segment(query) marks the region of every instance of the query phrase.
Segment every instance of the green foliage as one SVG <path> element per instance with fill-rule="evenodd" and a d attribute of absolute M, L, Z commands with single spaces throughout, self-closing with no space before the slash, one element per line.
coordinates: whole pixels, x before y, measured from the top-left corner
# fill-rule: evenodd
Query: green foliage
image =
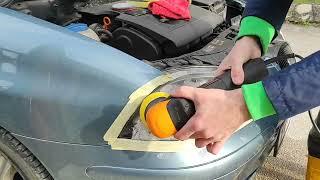
<path fill-rule="evenodd" d="M 320 0 L 294 0 L 294 3 L 299 4 L 309 4 L 313 3 L 316 4 L 320 4 Z"/>

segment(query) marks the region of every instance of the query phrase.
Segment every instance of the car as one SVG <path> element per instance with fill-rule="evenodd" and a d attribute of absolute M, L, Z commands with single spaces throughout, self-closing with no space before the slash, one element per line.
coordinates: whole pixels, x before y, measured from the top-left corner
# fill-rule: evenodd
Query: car
<path fill-rule="evenodd" d="M 139 146 L 139 136 L 130 129 L 138 124 L 130 124 L 139 118 L 137 111 L 139 104 L 132 101 L 134 92 L 140 100 L 153 91 L 169 91 L 180 85 L 198 86 L 211 78 L 214 71 L 231 49 L 236 40 L 241 14 L 246 2 L 237 0 L 227 1 L 219 1 L 193 0 L 190 8 L 192 17 L 190 21 L 165 19 L 154 16 L 146 9 L 135 9 L 131 11 L 115 9 L 116 4 L 128 5 L 128 2 L 114 1 L 96 1 L 36 0 L 26 1 L 18 0 L 0 0 L 0 83 L 0 149 L 1 155 L 0 168 L 0 179 L 9 180 L 33 179 L 38 180 L 77 180 L 164 179 L 191 179 L 202 180 L 225 179 L 252 179 L 271 151 L 277 154 L 289 123 L 272 116 L 263 121 L 250 122 L 237 131 L 226 143 L 221 153 L 213 155 L 202 149 L 192 147 L 176 151 L 157 144 L 152 150 Z M 268 53 L 263 56 L 265 60 L 274 57 L 292 53 L 290 47 L 279 32 L 270 47 Z M 115 124 L 123 114 L 128 117 L 122 126 L 118 126 L 118 136 L 113 139 L 103 138 L 110 129 L 115 129 Z M 268 65 L 270 75 L 295 62 L 293 58 Z M 118 138 L 124 138 L 128 144 L 117 145 L 111 142 Z M 147 134 L 147 142 L 161 141 Z"/>

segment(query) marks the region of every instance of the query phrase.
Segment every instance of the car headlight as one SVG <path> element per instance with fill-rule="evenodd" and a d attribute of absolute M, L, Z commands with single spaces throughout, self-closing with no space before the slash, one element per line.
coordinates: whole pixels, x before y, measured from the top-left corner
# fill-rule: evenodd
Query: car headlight
<path fill-rule="evenodd" d="M 187 66 L 185 67 L 173 68 L 166 70 L 165 74 L 166 73 L 170 74 L 173 80 L 157 88 L 155 91 L 156 92 L 160 91 L 170 93 L 174 91 L 178 87 L 183 85 L 188 86 L 197 87 L 206 82 L 213 77 L 213 72 L 218 68 L 214 66 Z M 169 140 L 175 141 L 176 140 L 172 137 L 165 139 L 160 139 L 151 134 L 142 122 L 140 118 L 139 113 L 135 113 L 129 120 L 126 125 L 120 133 L 120 137 L 124 138 L 128 138 L 138 140 L 160 140 L 164 141 Z"/>

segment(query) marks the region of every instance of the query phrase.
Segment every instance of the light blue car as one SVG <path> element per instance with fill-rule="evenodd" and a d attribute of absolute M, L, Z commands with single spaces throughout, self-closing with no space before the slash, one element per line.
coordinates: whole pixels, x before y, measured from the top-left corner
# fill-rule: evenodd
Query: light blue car
<path fill-rule="evenodd" d="M 276 155 L 288 125 L 274 116 L 264 121 L 252 122 L 235 133 L 226 144 L 220 155 L 212 155 L 204 149 L 197 149 L 179 152 L 159 152 L 120 150 L 113 149 L 103 137 L 128 102 L 132 93 L 154 79 L 165 74 L 175 74 L 175 79 L 155 88 L 159 90 L 180 85 L 196 86 L 210 78 L 216 68 L 233 46 L 237 33 L 240 16 L 245 5 L 245 1 L 193 0 L 190 8 L 192 17 L 190 21 L 180 20 L 176 21 L 154 16 L 148 10 L 134 7 L 128 2 L 109 2 L 101 0 L 76 2 L 64 0 L 0 0 L 0 36 L 0 154 L 0 179 L 5 180 L 90 180 L 203 180 L 226 179 L 249 179 L 253 177 L 271 151 Z M 270 48 L 270 52 L 263 57 L 266 59 L 292 52 L 280 33 Z M 268 67 L 271 73 L 294 63 L 294 58 L 277 64 L 273 64 Z M 133 135 L 132 130 L 122 130 L 121 136 L 130 140 Z M 132 113 L 133 119 L 138 115 Z"/>

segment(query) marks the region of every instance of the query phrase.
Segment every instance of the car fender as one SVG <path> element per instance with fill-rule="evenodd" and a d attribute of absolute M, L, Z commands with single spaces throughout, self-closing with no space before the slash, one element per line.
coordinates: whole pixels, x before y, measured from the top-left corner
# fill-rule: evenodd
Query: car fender
<path fill-rule="evenodd" d="M 143 85 L 161 74 L 158 70 L 118 50 L 61 27 L 45 21 L 17 12 L 4 8 L 0 8 L 0 20 L 1 24 L 0 36 L 0 126 L 15 134 L 37 139 L 68 143 L 99 145 L 106 144 L 103 140 L 103 135 L 127 102 L 130 94 Z"/>

